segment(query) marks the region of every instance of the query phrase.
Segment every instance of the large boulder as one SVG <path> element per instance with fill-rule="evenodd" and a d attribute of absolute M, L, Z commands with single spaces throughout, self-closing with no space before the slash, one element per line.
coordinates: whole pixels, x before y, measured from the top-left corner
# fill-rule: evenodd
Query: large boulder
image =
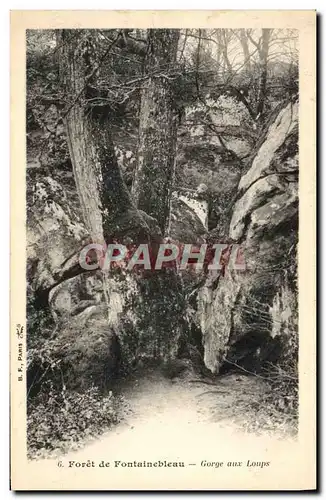
<path fill-rule="evenodd" d="M 40 169 L 36 168 L 29 172 L 27 183 L 27 273 L 28 295 L 28 336 L 29 352 L 32 353 L 29 369 L 29 379 L 36 389 L 34 381 L 42 374 L 52 374 L 52 381 L 62 378 L 66 387 L 83 388 L 95 384 L 102 387 L 119 367 L 119 349 L 114 330 L 106 319 L 108 315 L 103 288 L 102 272 L 80 273 L 68 279 L 64 279 L 58 284 L 57 274 L 68 260 L 78 253 L 89 240 L 83 221 L 73 180 L 63 183 Z"/>
<path fill-rule="evenodd" d="M 80 249 L 87 240 L 88 236 L 82 220 L 78 199 L 74 187 L 70 189 L 64 188 L 62 184 L 49 175 L 45 175 L 36 168 L 29 173 L 27 180 L 27 280 L 34 290 L 51 288 L 56 282 L 54 276 L 56 272 L 66 260 Z"/>
<path fill-rule="evenodd" d="M 177 356 L 183 331 L 184 296 L 180 279 L 171 268 L 158 272 L 129 272 L 119 267 L 109 272 L 95 271 L 86 272 L 76 269 L 74 275 L 64 275 L 61 271 L 69 261 L 75 259 L 77 267 L 79 252 L 89 240 L 82 218 L 77 195 L 74 185 L 62 186 L 59 181 L 46 174 L 42 175 L 34 168 L 33 178 L 29 180 L 28 207 L 28 264 L 27 273 L 29 296 L 29 318 L 34 318 L 29 323 L 29 337 L 34 348 L 40 345 L 41 340 L 47 342 L 56 367 L 59 360 L 65 384 L 77 388 L 93 384 L 104 385 L 123 368 L 128 369 L 140 362 L 154 360 L 168 360 Z M 199 238 L 205 229 L 196 215 L 183 203 L 189 217 L 189 231 L 196 231 L 191 224 L 196 221 Z M 156 239 L 161 238 L 155 219 L 142 212 L 140 213 Z M 40 323 L 40 317 L 46 310 L 53 322 L 46 331 Z M 119 224 L 123 230 L 132 224 L 133 217 L 123 215 Z M 35 374 L 38 368 L 34 363 L 32 369 Z M 166 320 L 167 314 L 170 320 L 167 328 Z"/>
<path fill-rule="evenodd" d="M 280 350 L 289 340 L 288 329 L 281 326 L 280 319 L 276 319 L 276 307 L 282 295 L 282 306 L 291 317 L 286 320 L 292 322 L 291 335 L 296 328 L 296 254 L 298 231 L 298 103 L 290 103 L 275 114 L 265 131 L 253 155 L 248 169 L 239 182 L 238 196 L 233 208 L 229 230 L 229 241 L 241 244 L 243 251 L 246 267 L 244 271 L 234 271 L 226 269 L 223 276 L 209 275 L 198 295 L 198 313 L 203 335 L 204 354 L 206 366 L 213 372 L 219 372 L 226 360 L 231 364 L 240 364 L 254 371 L 262 366 L 266 362 L 273 362 L 280 354 Z"/>

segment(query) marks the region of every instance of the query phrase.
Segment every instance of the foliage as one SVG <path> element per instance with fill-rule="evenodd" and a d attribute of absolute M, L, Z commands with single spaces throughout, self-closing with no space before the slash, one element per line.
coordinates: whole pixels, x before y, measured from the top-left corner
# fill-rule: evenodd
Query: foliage
<path fill-rule="evenodd" d="M 29 458 L 35 458 L 47 456 L 51 453 L 61 453 L 76 447 L 82 441 L 96 436 L 102 433 L 111 426 L 119 422 L 126 406 L 123 398 L 114 396 L 111 391 L 107 392 L 99 389 L 100 383 L 82 389 L 82 393 L 65 385 L 64 379 L 68 376 L 66 364 L 60 350 L 65 342 L 56 338 L 56 330 L 50 316 L 46 311 L 35 309 L 33 300 L 29 297 L 28 314 L 27 389 L 27 410 L 28 454 Z M 84 338 L 83 348 L 96 347 L 92 339 Z M 96 368 L 100 371 L 100 378 L 103 377 L 103 370 L 95 363 Z M 85 367 L 89 359 L 85 356 Z M 91 371 L 95 374 L 96 370 Z"/>
<path fill-rule="evenodd" d="M 28 322 L 27 329 L 28 333 L 27 338 L 27 345 L 28 349 L 39 348 L 40 339 L 42 339 L 41 342 L 50 337 L 53 331 L 54 326 L 54 322 L 49 307 L 45 307 L 39 308 L 36 305 L 36 301 L 34 293 L 30 286 L 28 286 L 27 291 L 27 318 Z"/>
<path fill-rule="evenodd" d="M 277 339 L 280 346 L 280 351 L 275 362 L 268 360 L 259 362 L 263 369 L 259 374 L 250 374 L 262 380 L 266 385 L 267 390 L 260 393 L 256 393 L 251 400 L 238 401 L 244 412 L 250 414 L 254 411 L 255 417 L 246 421 L 250 430 L 266 429 L 288 430 L 292 432 L 296 430 L 298 422 L 298 406 L 299 402 L 298 383 L 298 329 L 297 294 L 285 284 L 276 295 L 270 309 L 271 323 L 270 327 L 272 339 Z"/>
<path fill-rule="evenodd" d="M 294 417 L 297 416 L 298 406 L 298 352 L 299 348 L 298 325 L 298 315 L 297 294 L 287 284 L 283 286 L 274 299 L 273 306 L 271 310 L 273 320 L 273 335 L 279 335 L 282 341 L 282 350 L 277 363 L 271 364 L 268 368 L 268 375 L 272 390 L 271 399 L 276 408 Z M 294 280 L 292 278 L 291 283 L 293 287 Z"/>
<path fill-rule="evenodd" d="M 94 437 L 102 433 L 112 425 L 118 423 L 121 418 L 121 409 L 124 403 L 122 399 L 113 395 L 111 391 L 103 396 L 96 387 L 92 387 L 82 393 L 67 391 L 64 387 L 59 391 L 53 387 L 52 383 L 48 382 L 36 398 L 28 401 L 28 415 L 27 419 L 28 439 L 28 458 L 37 458 L 52 452 L 64 452 L 76 446 L 83 439 Z"/>
<path fill-rule="evenodd" d="M 290 393 L 281 385 L 269 383 L 267 378 L 265 391 L 256 391 L 248 396 L 242 395 L 237 399 L 231 413 L 230 417 L 238 420 L 238 424 L 248 432 L 261 433 L 268 431 L 282 435 L 296 434 L 298 425 L 297 398 L 297 394 L 298 390 L 297 385 L 293 385 L 293 389 Z"/>

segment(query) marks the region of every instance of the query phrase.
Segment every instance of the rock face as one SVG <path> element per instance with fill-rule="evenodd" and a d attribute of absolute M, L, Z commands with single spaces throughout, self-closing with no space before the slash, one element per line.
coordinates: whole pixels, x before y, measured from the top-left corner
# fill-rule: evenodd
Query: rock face
<path fill-rule="evenodd" d="M 89 236 L 83 223 L 77 193 L 72 179 L 63 186 L 60 180 L 34 168 L 28 192 L 28 259 L 27 272 L 29 293 L 32 298 L 40 290 L 46 291 L 46 303 L 38 304 L 39 309 L 48 307 L 54 322 L 53 332 L 50 338 L 53 356 L 62 360 L 66 384 L 75 387 L 91 384 L 105 385 L 118 370 L 134 366 L 144 361 L 162 360 L 167 362 L 187 350 L 187 308 L 184 293 L 184 284 L 172 270 L 166 269 L 154 276 L 143 273 L 128 274 L 121 268 L 107 275 L 99 271 L 67 276 L 59 283 L 57 278 L 58 270 L 88 242 Z M 289 104 L 274 117 L 257 147 L 247 170 L 240 180 L 238 194 L 231 216 L 227 239 L 242 244 L 247 268 L 243 272 L 226 270 L 223 276 L 209 275 L 204 285 L 199 288 L 197 316 L 202 333 L 204 362 L 207 368 L 216 373 L 225 365 L 225 360 L 248 367 L 259 366 L 266 360 L 272 361 L 282 348 L 283 356 L 289 356 L 284 346 L 296 341 L 296 291 L 295 287 L 298 204 L 297 187 L 298 182 L 297 105 Z M 185 243 L 203 243 L 206 231 L 206 206 L 202 199 L 202 193 L 196 193 L 194 207 L 177 196 L 173 198 L 170 231 L 171 239 Z M 142 213 L 153 234 L 160 236 L 155 219 Z M 121 226 L 130 223 L 122 220 Z M 167 310 L 170 320 L 167 326 Z M 39 327 L 38 335 L 44 334 Z"/>
<path fill-rule="evenodd" d="M 298 214 L 298 103 L 290 103 L 280 110 L 269 124 L 253 155 L 249 168 L 240 180 L 238 196 L 233 209 L 229 231 L 230 241 L 242 244 L 246 266 L 246 271 L 231 271 L 227 269 L 224 275 L 219 277 L 209 276 L 198 296 L 198 308 L 199 320 L 203 334 L 205 364 L 213 372 L 218 372 L 226 361 L 248 367 L 252 370 L 261 367 L 267 361 L 273 362 L 281 350 L 288 342 L 290 336 L 296 335 L 296 257 Z M 282 320 L 285 309 L 287 317 L 286 323 Z"/>
<path fill-rule="evenodd" d="M 197 193 L 183 190 L 173 192 L 171 203 L 170 228 L 169 232 L 172 239 L 183 243 L 204 243 L 204 236 L 207 231 L 208 206 L 207 201 L 203 198 L 198 196 Z"/>
<path fill-rule="evenodd" d="M 34 319 L 29 324 L 29 339 L 44 335 L 46 342 L 50 342 L 51 356 L 60 363 L 66 386 L 76 388 L 94 384 L 103 386 L 120 370 L 134 366 L 140 362 L 151 360 L 166 360 L 176 357 L 182 340 L 185 310 L 183 289 L 179 277 L 169 269 L 150 274 L 142 273 L 128 273 L 119 268 L 107 274 L 99 270 L 84 272 L 58 281 L 58 272 L 67 260 L 76 258 L 77 266 L 79 252 L 90 240 L 84 225 L 76 191 L 72 180 L 63 186 L 59 181 L 35 168 L 28 183 L 28 257 L 27 274 L 29 301 L 33 305 L 28 314 Z M 196 214 L 182 201 L 177 201 L 173 209 L 173 219 L 186 221 L 182 227 L 175 225 L 171 232 L 172 238 L 181 240 L 188 235 L 185 241 L 198 242 L 205 232 L 205 228 Z M 45 314 L 52 318 L 51 330 L 46 337 L 39 317 Z M 155 219 L 142 212 L 144 218 L 151 229 L 152 234 L 160 236 Z M 168 310 L 170 321 L 168 329 L 165 320 Z M 44 302 L 38 298 L 41 292 L 45 298 Z"/>
<path fill-rule="evenodd" d="M 80 217 L 80 210 L 76 194 L 73 189 L 64 189 L 59 182 L 49 175 L 40 175 L 38 169 L 34 169 L 27 180 L 27 243 L 28 247 L 27 254 L 28 281 L 32 283 L 33 289 L 45 289 L 55 284 L 54 274 L 63 263 L 82 246 L 88 235 Z"/>
<path fill-rule="evenodd" d="M 33 176 L 38 174 L 39 180 L 29 179 L 28 185 L 27 238 L 28 242 L 27 269 L 28 295 L 29 302 L 32 306 L 28 312 L 28 342 L 37 346 L 42 345 L 42 339 L 38 340 L 34 337 L 45 335 L 41 319 L 46 316 L 49 324 L 51 315 L 53 320 L 51 337 L 43 339 L 47 346 L 54 364 L 60 363 L 61 374 L 67 387 L 80 388 L 94 384 L 104 386 L 111 375 L 118 369 L 120 361 L 119 347 L 114 329 L 108 320 L 109 315 L 103 288 L 103 277 L 101 272 L 88 272 L 74 276 L 57 284 L 56 274 L 63 264 L 83 247 L 89 239 L 81 219 L 80 208 L 73 184 L 70 189 L 65 182 L 65 188 L 56 180 L 49 176 L 40 176 L 36 169 Z M 31 371 L 36 372 L 38 367 L 31 365 Z M 44 292 L 45 301 L 39 300 Z"/>

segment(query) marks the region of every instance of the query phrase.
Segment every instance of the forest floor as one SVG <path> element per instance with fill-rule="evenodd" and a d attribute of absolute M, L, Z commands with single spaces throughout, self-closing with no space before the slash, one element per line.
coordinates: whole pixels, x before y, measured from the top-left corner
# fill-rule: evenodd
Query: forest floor
<path fill-rule="evenodd" d="M 268 461 L 268 457 L 272 450 L 281 456 L 289 441 L 294 445 L 296 441 L 291 425 L 287 424 L 283 414 L 276 430 L 274 416 L 269 416 L 265 408 L 260 408 L 258 402 L 266 390 L 266 383 L 258 377 L 236 374 L 231 374 L 219 377 L 214 381 L 195 377 L 193 373 L 186 373 L 172 380 L 166 377 L 158 370 L 131 376 L 118 386 L 124 402 L 124 415 L 121 422 L 99 436 L 87 442 L 80 443 L 77 449 L 66 454 L 40 461 L 45 465 L 55 460 L 56 467 L 59 459 L 63 465 L 62 474 L 68 474 L 70 465 L 82 482 L 86 480 L 88 469 L 76 469 L 74 464 L 92 460 L 96 464 L 98 481 L 103 485 L 106 477 L 111 477 L 113 467 L 116 474 L 111 478 L 119 484 L 122 472 L 126 475 L 126 469 L 121 462 L 166 460 L 176 462 L 182 461 L 193 470 L 198 466 L 203 467 L 202 461 L 228 460 L 233 461 L 264 460 Z M 135 481 L 148 479 L 143 468 L 136 467 L 138 476 L 135 470 L 129 472 Z M 105 475 L 98 465 L 102 461 L 111 463 Z M 53 476 L 53 488 L 58 479 Z"/>
<path fill-rule="evenodd" d="M 282 436 L 295 433 L 291 421 L 287 420 L 283 414 L 275 412 L 265 404 L 262 407 L 262 402 L 270 390 L 263 377 L 236 373 L 229 374 L 210 379 L 198 376 L 192 372 L 187 371 L 182 375 L 171 379 L 164 376 L 160 370 L 150 370 L 143 373 L 133 375 L 122 384 L 119 391 L 126 402 L 126 413 L 123 425 L 132 431 L 143 425 L 147 426 L 158 425 L 163 429 L 167 427 L 179 427 L 184 428 L 190 425 L 198 425 L 217 424 L 221 427 L 231 426 L 242 431 L 260 433 L 270 432 Z"/>
<path fill-rule="evenodd" d="M 269 389 L 262 377 L 236 373 L 220 376 L 215 379 L 204 378 L 187 371 L 182 375 L 171 379 L 167 377 L 158 368 L 132 375 L 119 384 L 112 392 L 123 398 L 122 421 L 89 443 L 82 443 L 80 449 L 98 456 L 100 448 L 121 450 L 125 449 L 125 443 L 137 450 L 142 449 L 146 441 L 146 447 L 160 440 L 160 447 L 166 451 L 175 449 L 176 445 L 175 440 L 180 440 L 184 443 L 192 441 L 194 434 L 213 436 L 225 432 L 270 435 L 281 439 L 296 434 L 291 420 L 262 403 Z"/>

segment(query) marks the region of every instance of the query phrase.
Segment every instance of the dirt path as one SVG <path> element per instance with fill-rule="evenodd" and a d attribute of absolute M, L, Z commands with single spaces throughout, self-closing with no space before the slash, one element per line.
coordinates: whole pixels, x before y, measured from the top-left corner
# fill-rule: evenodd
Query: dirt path
<path fill-rule="evenodd" d="M 209 449 L 211 440 L 227 436 L 242 435 L 254 429 L 252 425 L 257 424 L 255 405 L 256 397 L 267 389 L 264 382 L 258 378 L 236 374 L 222 377 L 216 382 L 207 381 L 188 374 L 184 378 L 166 379 L 161 373 L 153 371 L 127 381 L 121 391 L 127 403 L 127 408 L 123 421 L 100 437 L 77 452 L 77 457 L 89 453 L 97 457 L 100 449 L 111 449 L 119 456 L 124 455 L 121 450 L 136 456 L 146 446 L 146 455 L 160 450 L 160 456 L 174 456 L 176 449 L 183 450 L 193 448 Z M 275 431 L 269 433 L 265 428 L 263 435 L 275 436 Z M 199 441 L 195 443 L 199 435 Z"/>
<path fill-rule="evenodd" d="M 30 464 L 30 477 L 39 477 L 43 465 L 47 488 L 61 488 L 65 482 L 78 481 L 80 489 L 91 487 L 88 478 L 91 473 L 98 489 L 124 489 L 124 485 L 133 488 L 161 488 L 167 486 L 171 488 L 189 485 L 203 487 L 203 471 L 207 478 L 207 485 L 211 483 L 215 488 L 232 483 L 235 468 L 226 466 L 228 462 L 242 462 L 242 467 L 236 473 L 239 481 L 245 481 L 248 461 L 269 461 L 271 455 L 279 457 L 277 464 L 278 474 L 283 474 L 282 461 L 285 456 L 284 449 L 288 452 L 289 440 L 279 439 L 278 435 L 264 431 L 260 436 L 246 431 L 243 426 L 244 422 L 255 420 L 255 410 L 251 409 L 250 414 L 241 414 L 240 409 L 246 407 L 246 400 L 254 404 L 253 396 L 266 389 L 261 379 L 232 374 L 221 378 L 213 385 L 191 381 L 197 378 L 190 375 L 172 380 L 165 378 L 159 373 L 152 372 L 129 381 L 120 389 L 128 404 L 128 410 L 122 422 L 97 438 L 63 457 L 38 461 L 37 473 L 33 468 L 36 462 Z M 183 467 L 158 467 L 133 466 L 134 461 L 139 462 L 167 461 L 184 464 Z M 265 474 L 264 469 L 254 470 L 254 474 Z M 224 462 L 223 475 L 220 472 L 219 462 Z M 81 467 L 88 461 L 93 467 Z M 105 467 L 99 467 L 99 463 L 110 464 Z M 54 473 L 49 477 L 51 466 Z M 58 469 L 59 460 L 63 465 Z"/>
<path fill-rule="evenodd" d="M 155 422 L 165 425 L 181 426 L 195 424 L 219 423 L 220 426 L 229 419 L 233 412 L 233 408 L 240 395 L 248 399 L 254 393 L 259 393 L 265 389 L 264 385 L 257 379 L 240 375 L 230 375 L 226 377 L 222 377 L 215 382 L 187 374 L 186 377 L 170 380 L 155 371 L 135 379 L 131 382 L 127 383 L 125 388 L 122 388 L 122 393 L 130 405 L 130 415 L 125 424 L 130 425 L 134 428 L 139 425 Z"/>

